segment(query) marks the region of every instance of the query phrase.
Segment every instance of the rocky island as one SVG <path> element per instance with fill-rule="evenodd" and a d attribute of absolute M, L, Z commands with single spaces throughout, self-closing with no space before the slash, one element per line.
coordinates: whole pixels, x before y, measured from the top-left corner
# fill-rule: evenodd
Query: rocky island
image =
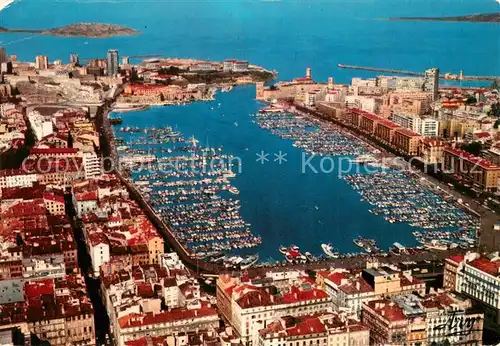
<path fill-rule="evenodd" d="M 43 30 L 19 29 L 9 29 L 0 27 L 0 32 L 9 33 L 31 33 L 51 36 L 72 37 L 106 38 L 116 36 L 134 35 L 139 33 L 139 31 L 122 26 L 110 24 L 98 23 L 77 23 L 58 28 Z"/>
<path fill-rule="evenodd" d="M 500 23 L 500 13 L 488 13 L 486 14 L 475 14 L 462 16 L 446 17 L 400 17 L 390 18 L 390 20 L 413 21 L 436 21 L 459 22 L 473 22 L 496 23 Z"/>

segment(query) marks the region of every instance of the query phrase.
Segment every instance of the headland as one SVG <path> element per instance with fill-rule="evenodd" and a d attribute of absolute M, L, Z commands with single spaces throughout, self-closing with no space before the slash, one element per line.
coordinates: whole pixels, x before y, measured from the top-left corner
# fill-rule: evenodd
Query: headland
<path fill-rule="evenodd" d="M 475 14 L 462 16 L 442 17 L 396 17 L 390 18 L 390 20 L 405 21 L 431 21 L 454 22 L 475 22 L 492 23 L 496 23 L 500 22 L 500 13 L 487 13 L 485 14 Z"/>
<path fill-rule="evenodd" d="M 72 37 L 106 38 L 116 36 L 121 36 L 134 35 L 139 33 L 139 31 L 118 25 L 101 23 L 77 23 L 57 28 L 43 30 L 35 29 L 11 29 L 0 27 L 0 32 L 5 33 L 28 33 L 45 35 L 49 36 Z"/>

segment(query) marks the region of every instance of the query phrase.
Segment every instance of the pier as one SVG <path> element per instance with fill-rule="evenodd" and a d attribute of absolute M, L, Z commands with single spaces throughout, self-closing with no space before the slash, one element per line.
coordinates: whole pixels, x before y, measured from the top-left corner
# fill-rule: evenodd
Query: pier
<path fill-rule="evenodd" d="M 380 68 L 354 65 L 338 64 L 337 67 L 344 69 L 351 69 L 369 71 L 385 73 L 394 74 L 405 75 L 419 77 L 423 77 L 424 73 L 405 70 L 393 69 Z M 476 81 L 491 81 L 500 80 L 500 76 L 465 76 L 461 73 L 459 76 L 449 73 L 444 74 L 440 74 L 439 79 L 453 80 Z"/>

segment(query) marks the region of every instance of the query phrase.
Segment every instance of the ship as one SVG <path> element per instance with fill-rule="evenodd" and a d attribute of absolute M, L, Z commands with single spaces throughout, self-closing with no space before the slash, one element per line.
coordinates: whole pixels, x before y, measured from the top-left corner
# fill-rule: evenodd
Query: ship
<path fill-rule="evenodd" d="M 309 252 L 305 252 L 305 254 L 304 254 L 307 260 L 311 262 L 314 260 L 314 259 L 311 253 Z"/>
<path fill-rule="evenodd" d="M 441 242 L 437 240 L 433 240 L 429 242 L 424 242 L 423 244 L 426 249 L 433 250 L 437 250 L 444 251 L 448 249 L 448 245 L 445 243 Z"/>
<path fill-rule="evenodd" d="M 286 255 L 286 254 L 288 250 L 285 246 L 280 246 L 279 248 L 279 252 L 284 255 Z"/>
<path fill-rule="evenodd" d="M 335 258 L 339 258 L 340 254 L 334 250 L 333 246 L 330 244 L 321 244 L 321 247 L 323 251 L 328 257 Z"/>
<path fill-rule="evenodd" d="M 257 254 L 246 257 L 241 263 L 240 261 L 240 267 L 242 270 L 247 269 L 249 268 L 255 264 L 259 261 L 259 255 Z"/>

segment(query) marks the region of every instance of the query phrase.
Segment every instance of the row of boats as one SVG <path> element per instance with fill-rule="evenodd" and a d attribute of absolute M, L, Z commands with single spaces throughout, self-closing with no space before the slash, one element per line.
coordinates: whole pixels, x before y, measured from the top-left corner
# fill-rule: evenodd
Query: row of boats
<path fill-rule="evenodd" d="M 337 156 L 366 155 L 372 152 L 369 146 L 364 143 L 345 133 L 335 126 L 311 117 L 301 116 L 297 116 L 292 114 L 272 111 L 272 108 L 266 108 L 269 110 L 252 115 L 255 119 L 254 122 L 264 129 L 281 138 L 293 141 L 293 146 L 300 148 L 312 155 L 325 156 Z"/>
<path fill-rule="evenodd" d="M 258 255 L 240 256 L 223 255 L 235 250 L 252 248 L 258 246 L 262 239 L 251 231 L 251 225 L 243 220 L 240 213 L 240 201 L 234 198 L 241 192 L 229 180 L 237 175 L 233 171 L 232 156 L 224 153 L 221 148 L 202 147 L 194 137 L 181 141 L 183 135 L 169 127 L 144 129 L 137 127 L 126 127 L 119 130 L 121 148 L 118 152 L 120 157 L 120 164 L 128 168 L 130 176 L 137 188 L 160 217 L 171 226 L 175 237 L 197 258 L 222 264 L 228 268 L 247 268 L 258 263 Z"/>

